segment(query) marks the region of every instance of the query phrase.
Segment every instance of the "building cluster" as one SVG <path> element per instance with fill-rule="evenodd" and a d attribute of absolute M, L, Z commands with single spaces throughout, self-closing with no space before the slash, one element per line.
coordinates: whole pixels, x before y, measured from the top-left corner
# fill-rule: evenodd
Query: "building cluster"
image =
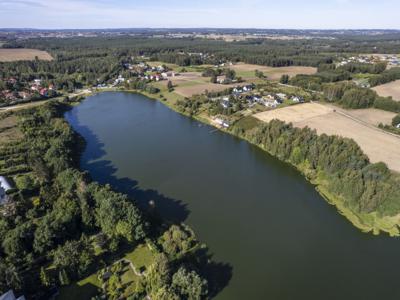
<path fill-rule="evenodd" d="M 167 80 L 180 74 L 170 70 L 164 66 L 150 66 L 144 62 L 140 62 L 135 64 L 130 64 L 128 63 L 123 66 L 130 71 L 132 75 L 140 79 L 148 81 L 155 81 L 157 82 L 163 80 Z M 115 84 L 119 84 L 124 81 L 124 78 L 118 77 Z"/>
<path fill-rule="evenodd" d="M 246 85 L 239 87 L 235 87 L 230 95 L 219 97 L 212 99 L 214 101 L 219 101 L 221 106 L 226 109 L 231 107 L 233 101 L 241 100 L 247 104 L 249 108 L 257 104 L 270 108 L 275 108 L 284 102 L 288 100 L 292 103 L 302 103 L 305 101 L 303 97 L 295 95 L 289 96 L 283 93 L 264 93 L 254 92 L 254 85 Z"/>
<path fill-rule="evenodd" d="M 373 64 L 381 62 L 385 62 L 390 66 L 400 66 L 400 60 L 398 56 L 396 55 L 358 55 L 360 56 L 355 56 L 347 58 L 342 58 L 341 60 L 338 64 L 338 66 L 344 66 L 350 63 L 360 63 Z"/>
<path fill-rule="evenodd" d="M 40 98 L 47 98 L 53 96 L 57 94 L 55 90 L 53 85 L 51 84 L 46 87 L 43 84 L 41 79 L 35 79 L 27 84 L 19 82 L 16 78 L 11 77 L 4 80 L 6 84 L 7 88 L 1 91 L 0 92 L 0 99 L 1 99 L 8 104 L 15 104 L 22 101 L 27 101 L 32 100 L 33 97 Z"/>

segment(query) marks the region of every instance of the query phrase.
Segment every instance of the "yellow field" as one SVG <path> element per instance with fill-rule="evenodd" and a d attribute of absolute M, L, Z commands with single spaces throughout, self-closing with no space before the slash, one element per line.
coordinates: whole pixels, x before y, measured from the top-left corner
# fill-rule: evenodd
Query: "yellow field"
<path fill-rule="evenodd" d="M 355 140 L 362 149 L 368 156 L 373 163 L 382 161 L 386 163 L 390 169 L 400 172 L 400 137 L 381 130 L 374 126 L 378 122 L 387 123 L 390 116 L 379 111 L 375 110 L 353 110 L 349 111 L 326 105 L 314 103 L 308 103 L 267 111 L 253 115 L 261 121 L 269 122 L 273 119 L 278 119 L 289 123 L 293 123 L 294 126 L 302 128 L 306 126 L 313 129 L 316 129 L 319 134 L 337 135 Z"/>
<path fill-rule="evenodd" d="M 279 67 L 277 68 L 265 66 L 249 64 L 240 63 L 229 67 L 236 71 L 238 76 L 242 76 L 243 78 L 248 79 L 256 78 L 254 73 L 256 69 L 263 72 L 267 79 L 276 81 L 280 79 L 282 75 L 288 74 L 291 77 L 300 74 L 315 74 L 317 71 L 317 69 L 312 67 L 295 66 L 285 67 Z"/>
<path fill-rule="evenodd" d="M 379 95 L 385 97 L 389 97 L 389 96 L 393 97 L 393 100 L 400 101 L 400 80 L 398 80 L 392 82 L 374 87 L 373 90 L 375 90 L 378 94 Z"/>
<path fill-rule="evenodd" d="M 49 53 L 48 52 L 35 49 L 0 49 L 0 62 L 7 62 L 25 60 L 34 60 L 36 56 L 37 57 L 41 60 L 48 60 L 48 61 L 53 59 Z"/>

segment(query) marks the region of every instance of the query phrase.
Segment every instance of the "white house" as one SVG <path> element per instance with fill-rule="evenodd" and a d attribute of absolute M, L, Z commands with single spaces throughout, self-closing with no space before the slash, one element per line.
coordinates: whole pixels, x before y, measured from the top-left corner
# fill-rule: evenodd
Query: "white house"
<path fill-rule="evenodd" d="M 215 120 L 214 118 L 215 123 L 216 123 L 221 126 L 227 128 L 229 127 L 229 123 L 226 121 L 220 118 L 216 118 Z"/>
<path fill-rule="evenodd" d="M 10 183 L 9 183 L 5 177 L 1 176 L 0 177 L 0 205 L 5 203 L 7 201 L 7 197 L 6 192 L 12 188 Z M 0 299 L 1 300 L 1 297 Z"/>
<path fill-rule="evenodd" d="M 243 87 L 243 91 L 247 92 L 252 91 L 252 86 L 251 85 L 247 85 Z"/>
<path fill-rule="evenodd" d="M 233 90 L 233 93 L 238 94 L 242 93 L 244 89 L 243 90 L 239 87 L 235 87 Z"/>
<path fill-rule="evenodd" d="M 305 100 L 301 97 L 298 96 L 294 96 L 291 98 L 292 102 L 297 103 L 303 103 L 304 101 Z"/>
<path fill-rule="evenodd" d="M 396 128 L 400 129 L 400 125 L 399 123 L 396 127 Z"/>
<path fill-rule="evenodd" d="M 277 93 L 279 94 L 275 94 L 280 98 L 283 99 L 283 100 L 287 98 L 287 95 L 283 93 Z"/>

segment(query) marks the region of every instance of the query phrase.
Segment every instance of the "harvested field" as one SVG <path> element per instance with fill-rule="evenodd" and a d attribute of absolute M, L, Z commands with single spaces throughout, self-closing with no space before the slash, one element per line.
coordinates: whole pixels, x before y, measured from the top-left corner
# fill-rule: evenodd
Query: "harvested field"
<path fill-rule="evenodd" d="M 383 119 L 388 117 L 380 114 L 380 112 L 373 116 L 375 110 L 367 110 L 367 112 L 353 111 L 348 111 L 328 106 L 315 103 L 307 103 L 264 112 L 255 115 L 253 116 L 262 121 L 268 122 L 274 119 L 279 119 L 286 122 L 292 122 L 294 126 L 302 128 L 307 126 L 313 129 L 316 129 L 319 134 L 337 135 L 355 140 L 362 149 L 368 156 L 373 163 L 382 161 L 386 163 L 390 169 L 400 172 L 400 137 L 381 130 L 371 125 L 371 123 L 375 123 L 379 117 Z M 361 118 L 356 116 L 361 114 Z"/>
<path fill-rule="evenodd" d="M 35 49 L 0 49 L 0 62 L 7 62 L 25 60 L 34 60 L 36 56 L 41 60 L 45 60 L 49 61 L 53 59 L 51 55 L 48 52 Z"/>
<path fill-rule="evenodd" d="M 400 80 L 398 80 L 392 82 L 374 87 L 373 90 L 377 92 L 379 96 L 388 97 L 393 97 L 393 100 L 400 101 Z"/>
<path fill-rule="evenodd" d="M 305 74 L 309 75 L 317 72 L 317 69 L 312 67 L 295 66 L 285 67 L 277 67 L 277 68 L 265 66 L 240 63 L 229 67 L 236 71 L 238 76 L 240 76 L 246 79 L 252 79 L 256 78 L 254 73 L 256 69 L 264 73 L 267 77 L 267 79 L 276 81 L 280 79 L 282 75 L 286 74 L 291 77 L 300 74 Z"/>
<path fill-rule="evenodd" d="M 381 123 L 385 125 L 389 125 L 392 123 L 392 119 L 398 114 L 390 112 L 372 108 L 368 109 L 344 110 L 349 115 L 369 124 L 374 126 L 378 126 Z"/>

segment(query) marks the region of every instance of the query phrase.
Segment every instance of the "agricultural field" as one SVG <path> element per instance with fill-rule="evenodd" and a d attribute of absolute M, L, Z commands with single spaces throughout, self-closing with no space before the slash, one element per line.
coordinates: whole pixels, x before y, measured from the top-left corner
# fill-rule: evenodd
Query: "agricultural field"
<path fill-rule="evenodd" d="M 308 74 L 308 75 L 316 73 L 318 69 L 311 67 L 296 66 L 284 67 L 279 67 L 277 68 L 265 66 L 240 63 L 237 64 L 230 67 L 230 68 L 236 71 L 236 75 L 248 80 L 256 78 L 255 74 L 255 70 L 258 70 L 264 73 L 268 80 L 272 80 L 275 81 L 280 79 L 282 75 L 288 74 L 291 77 L 300 74 Z"/>
<path fill-rule="evenodd" d="M 390 96 L 394 99 L 392 100 L 400 101 L 400 80 L 398 80 L 392 82 L 374 87 L 373 90 L 377 92 L 378 94 L 379 95 L 385 97 L 390 97 Z"/>
<path fill-rule="evenodd" d="M 390 169 L 400 172 L 400 137 L 386 132 L 374 126 L 377 122 L 388 123 L 389 116 L 376 110 L 353 110 L 349 111 L 326 105 L 315 103 L 307 103 L 268 111 L 256 114 L 253 116 L 262 121 L 268 122 L 274 119 L 278 119 L 289 123 L 293 123 L 294 126 L 302 128 L 307 127 L 317 130 L 318 134 L 338 135 L 355 140 L 362 149 L 368 156 L 373 163 L 382 161 L 386 163 Z"/>
<path fill-rule="evenodd" d="M 36 56 L 37 57 L 41 60 L 45 60 L 49 61 L 54 59 L 52 57 L 48 52 L 35 49 L 26 49 L 20 48 L 18 49 L 0 49 L 0 62 L 7 62 L 25 60 L 34 60 Z"/>

